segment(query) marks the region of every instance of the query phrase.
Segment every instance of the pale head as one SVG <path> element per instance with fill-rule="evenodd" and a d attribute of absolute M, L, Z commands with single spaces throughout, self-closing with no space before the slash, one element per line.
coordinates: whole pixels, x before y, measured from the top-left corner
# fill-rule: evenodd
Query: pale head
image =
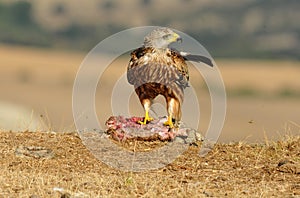
<path fill-rule="evenodd" d="M 158 28 L 149 33 L 144 39 L 144 46 L 147 47 L 151 47 L 163 49 L 168 48 L 168 47 L 171 43 L 180 41 L 181 42 L 182 40 L 179 35 L 170 29 L 169 28 L 165 28 L 161 27 L 163 28 Z"/>

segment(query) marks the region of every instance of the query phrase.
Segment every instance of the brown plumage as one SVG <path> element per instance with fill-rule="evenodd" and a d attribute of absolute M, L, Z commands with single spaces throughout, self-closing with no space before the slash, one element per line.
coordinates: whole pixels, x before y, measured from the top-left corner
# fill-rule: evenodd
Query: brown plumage
<path fill-rule="evenodd" d="M 180 36 L 168 28 L 158 28 L 149 33 L 145 38 L 143 47 L 134 50 L 131 54 L 131 59 L 128 65 L 127 72 L 127 76 L 128 82 L 134 86 L 135 91 L 139 98 L 145 110 L 145 120 L 140 124 L 145 124 L 153 119 L 149 115 L 149 110 L 154 98 L 159 95 L 163 95 L 166 99 L 167 104 L 168 120 L 165 124 L 170 126 L 170 128 L 177 127 L 181 118 L 181 108 L 184 97 L 184 89 L 188 87 L 189 75 L 187 63 L 185 61 L 189 59 L 193 61 L 204 62 L 211 66 L 213 66 L 210 59 L 199 55 L 193 55 L 183 52 L 179 52 L 169 48 L 169 45 L 174 42 L 181 41 Z"/>
<path fill-rule="evenodd" d="M 127 70 L 127 78 L 129 83 L 133 85 L 142 105 L 145 110 L 145 120 L 140 124 L 145 124 L 153 119 L 148 114 L 153 99 L 159 95 L 163 95 L 165 98 L 167 103 L 168 121 L 164 124 L 170 126 L 170 128 L 177 127 L 179 122 L 181 119 L 181 108 L 184 97 L 184 90 L 188 85 L 189 78 L 188 67 L 183 56 L 181 56 L 179 52 L 173 50 L 168 47 L 170 43 L 180 40 L 179 35 L 167 28 L 160 28 L 155 30 L 145 37 L 144 46 L 135 50 L 131 54 L 131 58 Z"/>

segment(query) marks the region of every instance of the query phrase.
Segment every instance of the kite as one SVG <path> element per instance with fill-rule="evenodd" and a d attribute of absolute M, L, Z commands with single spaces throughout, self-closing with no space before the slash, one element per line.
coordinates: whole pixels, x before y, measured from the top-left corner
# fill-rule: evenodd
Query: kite
<path fill-rule="evenodd" d="M 163 95 L 166 100 L 168 116 L 164 125 L 168 126 L 171 128 L 178 128 L 181 117 L 181 109 L 184 97 L 184 89 L 189 86 L 189 73 L 186 61 L 192 61 L 203 62 L 210 66 L 214 66 L 212 62 L 209 58 L 199 55 L 195 55 L 185 52 L 180 52 L 174 49 L 171 49 L 169 45 L 175 42 L 182 42 L 182 38 L 172 30 L 168 28 L 163 28 L 161 27 L 150 32 L 144 39 L 144 45 L 131 53 L 131 58 L 127 68 L 127 79 L 130 84 L 134 86 L 135 91 L 145 111 L 145 115 L 144 120 L 138 122 L 143 125 L 153 120 L 149 115 L 149 111 L 153 101 L 158 95 Z"/>

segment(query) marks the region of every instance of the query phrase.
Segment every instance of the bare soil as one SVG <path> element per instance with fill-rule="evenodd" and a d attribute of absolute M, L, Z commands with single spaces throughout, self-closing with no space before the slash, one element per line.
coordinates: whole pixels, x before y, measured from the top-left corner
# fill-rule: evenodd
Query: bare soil
<path fill-rule="evenodd" d="M 202 158 L 198 154 L 201 146 L 201 142 L 191 145 L 187 151 L 178 157 L 175 161 L 161 169 L 138 173 L 130 172 L 124 172 L 111 168 L 95 158 L 85 147 L 76 133 L 34 132 L 17 133 L 13 132 L 0 132 L 0 197 L 124 197 L 246 197 L 300 197 L 300 136 L 287 136 L 276 142 L 266 142 L 262 144 L 248 144 L 240 142 L 225 144 L 216 144 L 212 151 Z M 45 148 L 54 152 L 54 156 L 46 158 L 16 155 L 16 149 L 20 147 L 25 148 Z M 137 152 L 150 149 L 165 144 L 160 142 L 147 143 L 136 141 L 132 142 L 118 143 L 118 145 Z"/>

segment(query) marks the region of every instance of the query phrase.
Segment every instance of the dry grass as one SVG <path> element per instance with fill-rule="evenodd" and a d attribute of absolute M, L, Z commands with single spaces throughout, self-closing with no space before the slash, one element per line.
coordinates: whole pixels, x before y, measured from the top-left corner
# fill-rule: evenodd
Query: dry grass
<path fill-rule="evenodd" d="M 61 195 L 52 189 L 56 187 L 63 188 L 71 194 L 82 192 L 89 197 L 193 197 L 293 197 L 300 196 L 300 137 L 289 136 L 278 142 L 266 142 L 266 144 L 259 144 L 251 145 L 241 142 L 229 144 L 217 144 L 209 154 L 202 158 L 197 155 L 201 146 L 190 146 L 188 150 L 173 162 L 162 169 L 140 173 L 124 172 L 111 168 L 96 159 L 92 155 L 82 144 L 80 138 L 74 133 L 37 133 L 26 132 L 22 133 L 6 132 L 0 132 L 0 197 L 28 197 L 32 195 L 39 197 L 60 197 Z M 55 152 L 55 157 L 51 159 L 32 159 L 16 157 L 14 151 L 18 145 L 33 146 L 42 146 L 51 149 Z M 136 143 L 122 144 L 128 146 Z M 278 162 L 284 164 L 279 167 Z M 152 144 L 158 145 L 160 143 L 156 142 Z M 144 145 L 137 143 L 140 147 Z M 286 165 L 290 165 L 282 169 Z"/>

